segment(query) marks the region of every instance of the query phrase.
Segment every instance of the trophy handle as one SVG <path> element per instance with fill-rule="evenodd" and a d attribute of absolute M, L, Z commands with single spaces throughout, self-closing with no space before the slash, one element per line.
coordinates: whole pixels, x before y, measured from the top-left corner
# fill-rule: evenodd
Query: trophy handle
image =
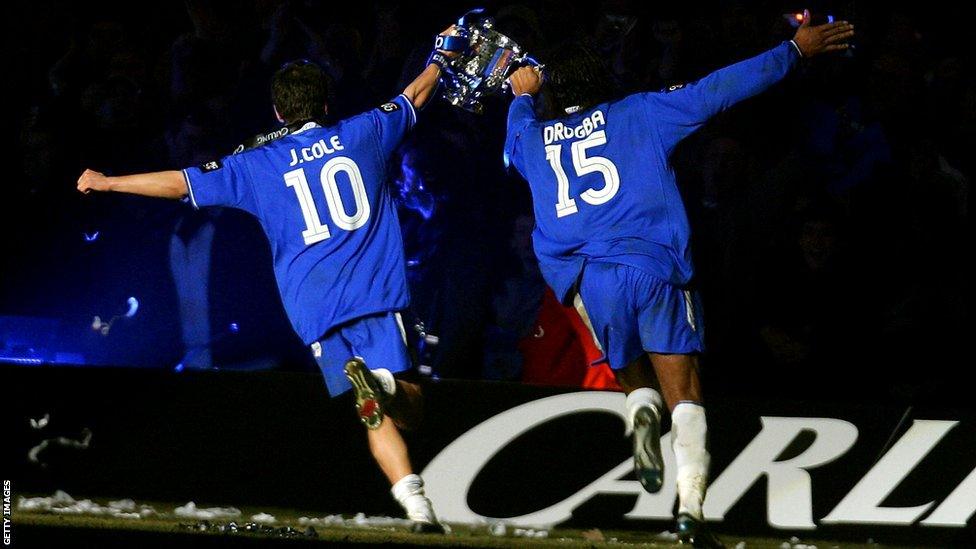
<path fill-rule="evenodd" d="M 480 15 L 485 11 L 484 8 L 476 8 L 467 12 L 458 19 L 457 24 L 458 27 L 467 27 L 476 21 L 474 19 L 486 19 Z"/>

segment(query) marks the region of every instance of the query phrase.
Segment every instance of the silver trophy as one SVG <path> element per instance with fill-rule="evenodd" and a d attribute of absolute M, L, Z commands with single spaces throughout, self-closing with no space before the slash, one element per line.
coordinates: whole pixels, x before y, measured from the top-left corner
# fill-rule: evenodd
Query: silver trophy
<path fill-rule="evenodd" d="M 484 107 L 480 100 L 484 97 L 502 92 L 508 88 L 507 79 L 514 68 L 521 64 L 537 64 L 511 39 L 495 30 L 493 18 L 480 16 L 479 10 L 467 14 L 458 21 L 456 37 L 468 43 L 465 48 L 457 50 L 458 55 L 449 61 L 443 68 L 444 73 L 442 77 L 443 90 L 441 96 L 451 104 L 479 114 L 483 112 Z"/>

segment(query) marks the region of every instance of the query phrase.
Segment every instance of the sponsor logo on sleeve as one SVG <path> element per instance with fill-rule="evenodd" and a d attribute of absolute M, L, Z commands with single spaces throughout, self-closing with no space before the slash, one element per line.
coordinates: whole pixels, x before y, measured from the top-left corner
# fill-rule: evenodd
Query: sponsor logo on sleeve
<path fill-rule="evenodd" d="M 222 168 L 222 164 L 219 160 L 215 160 L 202 164 L 199 169 L 203 172 L 206 173 L 218 170 L 218 169 Z"/>
<path fill-rule="evenodd" d="M 669 93 L 683 88 L 687 85 L 685 84 L 677 84 L 669 86 L 664 90 L 665 93 Z"/>
<path fill-rule="evenodd" d="M 389 102 L 380 106 L 379 109 L 385 113 L 388 114 L 398 111 L 401 107 L 399 105 L 393 102 Z"/>

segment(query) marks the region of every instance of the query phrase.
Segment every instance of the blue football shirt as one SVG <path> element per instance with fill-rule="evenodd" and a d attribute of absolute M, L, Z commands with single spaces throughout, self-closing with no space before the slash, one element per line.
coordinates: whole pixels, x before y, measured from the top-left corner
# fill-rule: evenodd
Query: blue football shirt
<path fill-rule="evenodd" d="M 402 95 L 378 108 L 326 128 L 310 122 L 297 131 L 254 148 L 200 166 L 184 169 L 193 207 L 222 206 L 238 208 L 256 216 L 270 242 L 276 278 L 286 313 L 300 337 L 309 345 L 333 327 L 366 315 L 402 309 L 408 305 L 403 246 L 395 207 L 386 185 L 388 160 L 408 130 L 416 123 L 416 113 L 410 101 Z"/>
<path fill-rule="evenodd" d="M 686 285 L 694 273 L 689 243 L 690 227 L 668 156 L 679 142 L 704 124 L 710 117 L 742 100 L 755 95 L 782 79 L 799 58 L 799 51 L 790 40 L 762 54 L 717 71 L 691 84 L 673 86 L 660 92 L 634 94 L 617 101 L 601 104 L 556 120 L 542 121 L 535 119 L 532 96 L 525 94 L 513 100 L 509 112 L 504 161 L 515 167 L 528 182 L 532 193 L 536 223 L 532 239 L 544 277 L 562 301 L 567 302 L 586 261 L 612 262 L 632 266 L 677 286 Z"/>

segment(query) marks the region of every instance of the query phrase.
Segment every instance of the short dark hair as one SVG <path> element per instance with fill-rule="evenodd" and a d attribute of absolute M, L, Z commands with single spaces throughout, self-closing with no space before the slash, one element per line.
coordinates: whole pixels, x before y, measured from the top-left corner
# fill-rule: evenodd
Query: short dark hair
<path fill-rule="evenodd" d="M 318 118 L 323 115 L 328 96 L 329 88 L 328 78 L 322 69 L 314 63 L 306 60 L 297 60 L 285 64 L 273 75 L 271 87 L 272 100 L 279 115 L 287 123 Z"/>
<path fill-rule="evenodd" d="M 615 98 L 618 94 L 616 81 L 607 65 L 607 60 L 589 45 L 582 43 L 570 43 L 554 49 L 545 57 L 544 82 L 542 88 L 544 106 L 542 116 L 545 120 L 567 116 L 566 108 L 575 107 L 584 110 Z"/>

